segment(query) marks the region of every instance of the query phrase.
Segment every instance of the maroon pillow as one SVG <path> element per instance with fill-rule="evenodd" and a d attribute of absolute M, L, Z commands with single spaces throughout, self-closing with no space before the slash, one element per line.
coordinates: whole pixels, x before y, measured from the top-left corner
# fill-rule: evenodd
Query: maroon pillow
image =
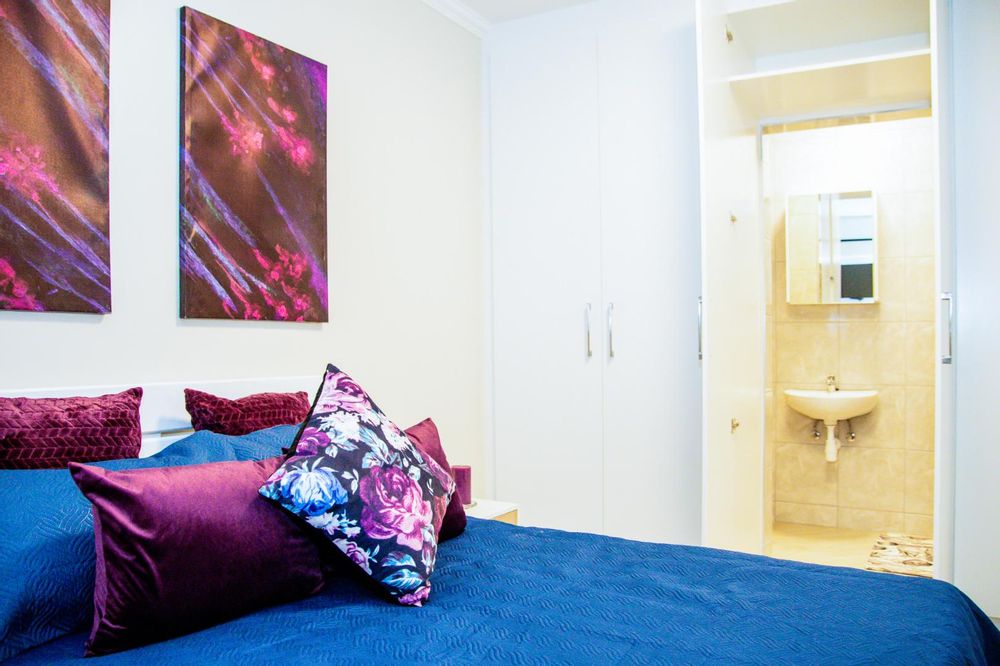
<path fill-rule="evenodd" d="M 105 654 L 187 633 L 269 605 L 298 599 L 320 591 L 324 579 L 319 548 L 288 513 L 278 510 L 258 494 L 258 488 L 280 465 L 282 457 L 259 461 L 226 462 L 174 467 L 117 471 L 71 463 L 72 477 L 93 506 L 96 559 L 93 627 L 86 646 L 86 656 Z"/>
<path fill-rule="evenodd" d="M 139 410 L 142 394 L 142 388 L 133 388 L 121 393 L 92 397 L 48 398 L 0 398 L 0 469 L 30 469 L 63 468 L 71 461 L 85 462 L 137 457 L 141 447 L 141 431 Z"/>
<path fill-rule="evenodd" d="M 405 433 L 422 454 L 430 457 L 440 466 L 453 476 L 452 469 L 448 461 L 440 441 L 440 435 L 435 423 L 428 417 L 423 421 L 405 430 Z M 458 536 L 463 532 L 467 524 L 467 519 L 461 499 L 456 491 L 452 496 L 447 508 L 438 536 L 439 542 Z"/>
<path fill-rule="evenodd" d="M 309 395 L 305 392 L 287 393 L 259 393 L 232 400 L 193 389 L 185 388 L 186 409 L 191 417 L 193 430 L 207 430 L 221 434 L 239 436 L 258 430 L 280 425 L 293 425 L 301 423 L 307 416 L 311 406 Z"/>

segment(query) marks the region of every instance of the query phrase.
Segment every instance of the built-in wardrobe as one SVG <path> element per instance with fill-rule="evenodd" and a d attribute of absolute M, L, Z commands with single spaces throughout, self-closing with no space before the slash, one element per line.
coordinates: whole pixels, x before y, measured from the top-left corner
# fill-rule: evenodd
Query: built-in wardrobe
<path fill-rule="evenodd" d="M 699 275 L 697 70 L 693 4 L 644 0 L 605 0 L 498 25 L 488 37 L 490 167 L 491 171 L 495 496 L 519 503 L 523 523 L 660 541 L 698 543 L 700 531 L 701 423 L 697 309 Z"/>

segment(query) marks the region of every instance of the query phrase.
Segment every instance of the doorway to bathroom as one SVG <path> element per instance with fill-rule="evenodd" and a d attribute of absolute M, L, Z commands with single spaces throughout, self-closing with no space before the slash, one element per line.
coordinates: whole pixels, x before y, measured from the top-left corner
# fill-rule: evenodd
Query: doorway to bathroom
<path fill-rule="evenodd" d="M 770 284 L 766 311 L 765 470 L 770 506 L 765 550 L 775 557 L 932 576 L 934 494 L 935 292 L 934 127 L 930 109 L 891 114 L 868 114 L 822 122 L 765 127 L 761 139 L 765 275 Z"/>
<path fill-rule="evenodd" d="M 804 561 L 950 578 L 953 462 L 953 373 L 950 360 L 951 321 L 948 294 L 952 288 L 950 183 L 943 161 L 948 153 L 947 104 L 937 92 L 947 86 L 947 3 L 942 0 L 900 0 L 889 5 L 861 0 L 700 0 L 698 18 L 701 125 L 703 401 L 703 543 Z"/>

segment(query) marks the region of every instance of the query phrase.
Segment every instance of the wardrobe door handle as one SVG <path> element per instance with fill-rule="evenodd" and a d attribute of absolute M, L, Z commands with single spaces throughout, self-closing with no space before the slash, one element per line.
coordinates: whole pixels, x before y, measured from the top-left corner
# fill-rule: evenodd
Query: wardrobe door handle
<path fill-rule="evenodd" d="M 593 354 L 592 345 L 591 322 L 591 316 L 592 308 L 591 303 L 586 303 L 585 310 L 586 338 L 586 355 L 589 359 Z"/>
<path fill-rule="evenodd" d="M 615 356 L 614 334 L 613 330 L 614 320 L 614 303 L 610 302 L 608 308 L 608 334 L 609 358 L 614 358 Z"/>
<path fill-rule="evenodd" d="M 954 308 L 954 298 L 951 292 L 945 292 L 941 294 L 941 300 L 948 302 L 947 327 L 947 351 L 941 358 L 941 364 L 953 364 L 953 340 Z"/>
<path fill-rule="evenodd" d="M 703 360 L 703 297 L 699 296 L 697 300 L 697 348 L 698 360 Z"/>

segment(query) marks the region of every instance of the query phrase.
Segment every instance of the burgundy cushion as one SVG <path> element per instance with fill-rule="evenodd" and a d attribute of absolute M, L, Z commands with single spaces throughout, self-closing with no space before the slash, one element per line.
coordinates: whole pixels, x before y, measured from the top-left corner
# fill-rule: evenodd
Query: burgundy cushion
<path fill-rule="evenodd" d="M 133 388 L 121 393 L 94 397 L 44 398 L 0 398 L 0 469 L 30 469 L 63 468 L 71 461 L 86 462 L 137 457 L 141 447 L 141 431 L 139 409 L 142 396 L 142 388 Z"/>
<path fill-rule="evenodd" d="M 191 419 L 194 430 L 207 430 L 221 434 L 239 436 L 258 430 L 280 425 L 291 425 L 298 424 L 305 420 L 311 405 L 307 392 L 285 393 L 263 393 L 250 395 L 236 400 L 228 399 L 186 387 L 185 392 L 186 407 Z"/>
<path fill-rule="evenodd" d="M 429 456 L 450 474 L 453 476 L 452 470 L 440 441 L 440 434 L 432 419 L 428 418 L 404 431 L 410 439 L 423 454 Z M 462 501 L 457 491 L 452 497 L 449 503 L 438 535 L 440 542 L 460 535 L 467 526 L 467 518 Z"/>
<path fill-rule="evenodd" d="M 281 463 L 281 457 L 260 461 L 223 462 L 188 466 L 118 471 L 71 463 L 72 477 L 93 506 L 96 561 L 93 628 L 86 647 L 86 656 L 109 653 L 193 631 L 271 604 L 285 602 L 313 594 L 324 586 L 319 548 L 289 515 L 275 508 L 256 491 Z"/>

